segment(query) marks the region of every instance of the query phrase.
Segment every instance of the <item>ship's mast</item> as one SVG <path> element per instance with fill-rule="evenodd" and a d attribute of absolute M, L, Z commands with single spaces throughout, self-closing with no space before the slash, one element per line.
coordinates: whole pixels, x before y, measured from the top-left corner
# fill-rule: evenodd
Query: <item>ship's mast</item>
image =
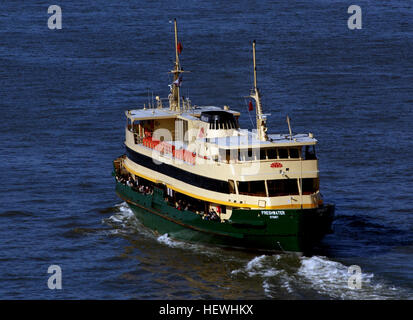
<path fill-rule="evenodd" d="M 174 20 L 175 42 L 175 50 L 176 58 L 174 68 L 174 69 L 170 72 L 174 74 L 171 94 L 172 96 L 170 100 L 170 110 L 178 111 L 179 112 L 181 111 L 180 102 L 180 97 L 179 86 L 180 84 L 176 84 L 177 80 L 179 82 L 180 74 L 184 72 L 183 71 L 180 66 L 179 60 L 178 43 L 178 35 L 177 22 L 175 18 Z"/>
<path fill-rule="evenodd" d="M 253 55 L 254 77 L 254 88 L 252 89 L 250 97 L 254 99 L 256 103 L 256 113 L 257 131 L 258 139 L 264 141 L 268 140 L 267 134 L 266 119 L 263 115 L 262 112 L 261 98 L 259 90 L 257 86 L 257 79 L 256 56 L 255 47 L 256 43 L 254 39 L 253 44 Z"/>

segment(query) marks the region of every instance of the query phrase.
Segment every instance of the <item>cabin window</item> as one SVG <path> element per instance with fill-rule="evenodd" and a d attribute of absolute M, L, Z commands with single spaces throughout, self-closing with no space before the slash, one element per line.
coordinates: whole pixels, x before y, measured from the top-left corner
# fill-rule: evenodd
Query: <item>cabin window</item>
<path fill-rule="evenodd" d="M 226 150 L 224 149 L 219 149 L 219 161 L 222 162 L 226 162 Z"/>
<path fill-rule="evenodd" d="M 231 158 L 230 155 L 231 157 L 230 151 L 232 150 L 226 150 L 226 162 L 229 163 Z"/>
<path fill-rule="evenodd" d="M 229 185 L 227 181 L 219 181 L 218 184 L 218 192 L 224 193 L 228 194 L 229 192 Z"/>
<path fill-rule="evenodd" d="M 238 161 L 245 161 L 245 151 L 241 150 L 239 150 L 238 155 Z"/>
<path fill-rule="evenodd" d="M 277 159 L 277 151 L 274 147 L 273 149 L 267 149 L 267 153 L 268 159 Z"/>
<path fill-rule="evenodd" d="M 232 194 L 236 194 L 235 184 L 233 180 L 228 180 L 229 189 L 229 193 Z"/>
<path fill-rule="evenodd" d="M 242 161 L 247 161 L 248 157 L 248 151 L 244 149 L 241 149 L 239 152 L 239 160 Z"/>
<path fill-rule="evenodd" d="M 310 194 L 316 193 L 319 189 L 319 178 L 306 178 L 302 179 L 302 193 L 307 195 Z"/>
<path fill-rule="evenodd" d="M 298 195 L 299 193 L 297 181 L 297 179 L 283 179 L 281 180 L 268 180 L 267 183 L 269 195 L 270 197 L 279 196 L 294 195 Z"/>
<path fill-rule="evenodd" d="M 228 151 L 230 155 L 230 157 L 229 155 L 231 161 L 234 161 L 238 159 L 238 161 L 240 156 L 239 154 L 239 150 L 237 149 L 232 149 L 228 150 Z"/>
<path fill-rule="evenodd" d="M 289 150 L 290 158 L 297 158 L 301 157 L 299 155 L 299 149 L 297 148 L 290 148 Z"/>
<path fill-rule="evenodd" d="M 252 160 L 253 158 L 253 150 L 252 149 L 248 149 L 248 153 L 247 154 L 248 160 Z"/>
<path fill-rule="evenodd" d="M 266 194 L 265 181 L 261 180 L 263 181 L 251 181 L 250 184 L 250 189 L 252 193 L 257 196 L 266 196 Z"/>
<path fill-rule="evenodd" d="M 239 181 L 238 184 L 238 190 L 239 194 L 247 195 L 252 196 L 266 196 L 265 181 L 261 180 L 259 181 L 249 181 L 245 182 Z"/>
<path fill-rule="evenodd" d="M 309 146 L 305 146 L 305 150 L 304 155 L 305 160 L 315 160 L 316 158 L 315 146 L 313 145 Z"/>
<path fill-rule="evenodd" d="M 133 122 L 132 124 L 134 134 L 135 133 L 139 133 L 140 123 L 138 122 Z"/>
<path fill-rule="evenodd" d="M 260 149 L 253 149 L 252 152 L 252 160 L 260 160 Z"/>
<path fill-rule="evenodd" d="M 254 160 L 253 154 L 253 150 L 251 149 L 241 149 L 239 150 L 238 159 L 240 161 L 249 161 Z"/>
<path fill-rule="evenodd" d="M 266 149 L 259 149 L 260 160 L 266 160 Z"/>
<path fill-rule="evenodd" d="M 278 151 L 278 155 L 279 159 L 287 159 L 288 157 L 288 149 L 286 148 L 279 148 Z"/>
<path fill-rule="evenodd" d="M 249 183 L 247 182 L 238 182 L 238 190 L 239 194 L 248 194 L 249 192 Z"/>

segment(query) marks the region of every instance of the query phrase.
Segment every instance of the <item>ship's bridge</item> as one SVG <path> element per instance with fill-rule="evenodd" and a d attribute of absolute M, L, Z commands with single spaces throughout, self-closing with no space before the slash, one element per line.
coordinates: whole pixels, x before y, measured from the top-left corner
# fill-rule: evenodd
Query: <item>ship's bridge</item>
<path fill-rule="evenodd" d="M 233 114 L 229 112 L 219 110 L 221 111 L 207 111 L 201 112 L 200 116 L 200 120 L 209 124 L 209 129 L 237 129 L 238 125 L 236 119 L 235 119 Z"/>

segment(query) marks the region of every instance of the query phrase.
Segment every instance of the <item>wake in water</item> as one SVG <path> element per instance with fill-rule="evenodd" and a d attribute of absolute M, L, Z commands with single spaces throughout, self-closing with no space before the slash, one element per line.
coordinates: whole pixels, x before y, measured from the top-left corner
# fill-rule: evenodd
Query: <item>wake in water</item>
<path fill-rule="evenodd" d="M 106 224 L 112 227 L 114 229 L 110 233 L 123 235 L 138 234 L 143 236 L 146 238 L 154 240 L 158 243 L 175 249 L 181 249 L 208 256 L 217 256 L 226 261 L 232 261 L 240 259 L 228 253 L 223 253 L 224 248 L 212 246 L 202 244 L 183 241 L 171 238 L 168 234 L 164 234 L 160 235 L 155 233 L 141 224 L 127 204 L 128 203 L 124 202 L 119 204 L 115 205 L 116 213 L 107 218 L 102 220 L 102 223 Z"/>
<path fill-rule="evenodd" d="M 251 258 L 251 254 L 242 253 L 196 243 L 191 243 L 173 239 L 167 234 L 157 235 L 145 227 L 138 221 L 129 207 L 124 202 L 115 206 L 118 211 L 101 222 L 112 226 L 114 234 L 121 234 L 128 235 L 136 233 L 160 244 L 169 247 L 173 250 L 184 250 L 189 253 L 204 255 L 218 259 L 224 263 L 232 263 L 236 268 L 227 276 L 234 280 L 243 282 L 247 281 L 261 282 L 264 293 L 267 298 L 280 299 L 353 299 L 363 300 L 378 299 L 412 299 L 403 289 L 392 286 L 377 278 L 371 273 L 361 272 L 361 289 L 352 289 L 349 285 L 349 279 L 352 274 L 349 273 L 349 267 L 339 262 L 331 260 L 324 256 L 301 257 L 292 254 L 262 255 Z"/>
<path fill-rule="evenodd" d="M 398 299 L 409 298 L 404 290 L 387 284 L 383 281 L 374 279 L 374 274 L 370 273 L 361 273 L 361 289 L 352 289 L 349 285 L 350 274 L 349 267 L 339 262 L 330 260 L 326 257 L 321 256 L 305 257 L 298 257 L 285 254 L 269 256 L 263 255 L 250 260 L 243 268 L 232 271 L 233 276 L 254 277 L 262 281 L 262 286 L 267 297 L 272 298 L 311 299 L 317 298 L 322 299 L 354 299 L 361 300 L 384 299 Z"/>
<path fill-rule="evenodd" d="M 115 205 L 115 207 L 117 212 L 108 218 L 102 220 L 102 223 L 110 225 L 118 233 L 128 234 L 133 233 L 138 233 L 144 236 L 149 238 L 154 239 L 159 243 L 168 246 L 172 248 L 177 248 L 193 250 L 200 251 L 199 249 L 204 246 L 200 244 L 195 244 L 172 239 L 168 234 L 158 235 L 153 232 L 149 229 L 142 225 L 135 216 L 133 212 L 125 202 Z M 206 247 L 203 249 L 207 249 Z"/>

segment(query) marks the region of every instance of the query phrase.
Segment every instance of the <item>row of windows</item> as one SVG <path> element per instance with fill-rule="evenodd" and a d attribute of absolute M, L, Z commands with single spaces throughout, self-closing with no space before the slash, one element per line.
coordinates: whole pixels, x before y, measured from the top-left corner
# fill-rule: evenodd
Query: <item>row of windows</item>
<path fill-rule="evenodd" d="M 245 182 L 237 181 L 238 191 L 239 194 L 254 196 L 267 196 L 266 185 L 267 183 L 268 193 L 269 197 L 281 196 L 290 195 L 299 195 L 299 187 L 300 179 L 284 179 L 282 180 L 253 181 Z M 303 178 L 302 181 L 302 194 L 313 194 L 319 190 L 319 178 Z M 230 192 L 235 193 L 235 189 L 231 188 L 232 183 L 230 181 Z"/>
<path fill-rule="evenodd" d="M 311 160 L 316 159 L 315 146 L 311 145 L 312 146 L 298 147 L 283 148 L 279 148 L 241 149 L 237 150 L 237 149 L 230 150 L 220 149 L 219 154 L 221 161 L 228 162 L 231 160 L 237 159 L 239 161 L 265 160 L 288 159 L 296 159 Z"/>
<path fill-rule="evenodd" d="M 264 180 L 245 182 L 237 181 L 237 187 L 233 180 L 225 181 L 198 175 L 164 163 L 154 163 L 151 158 L 135 152 L 126 146 L 128 158 L 137 163 L 143 166 L 187 183 L 197 187 L 213 191 L 226 194 L 230 193 L 235 194 L 237 188 L 239 194 L 255 196 L 267 196 L 266 187 L 266 183 L 268 190 L 268 196 L 297 195 L 300 193 L 298 187 L 300 179 Z M 303 194 L 311 194 L 317 192 L 319 188 L 319 178 L 304 178 L 302 181 L 302 188 Z"/>
<path fill-rule="evenodd" d="M 237 128 L 237 124 L 236 124 L 235 120 L 227 120 L 229 121 L 219 123 L 218 121 L 213 122 L 209 124 L 209 129 L 217 130 L 220 129 L 225 129 L 223 130 L 230 129 L 235 129 Z"/>
<path fill-rule="evenodd" d="M 195 174 L 189 172 L 168 164 L 164 163 L 155 163 L 153 159 L 142 154 L 136 152 L 130 148 L 126 147 L 127 155 L 132 161 L 138 164 L 150 169 L 172 177 L 179 180 L 197 187 L 217 192 L 229 194 L 229 189 L 228 182 Z"/>

